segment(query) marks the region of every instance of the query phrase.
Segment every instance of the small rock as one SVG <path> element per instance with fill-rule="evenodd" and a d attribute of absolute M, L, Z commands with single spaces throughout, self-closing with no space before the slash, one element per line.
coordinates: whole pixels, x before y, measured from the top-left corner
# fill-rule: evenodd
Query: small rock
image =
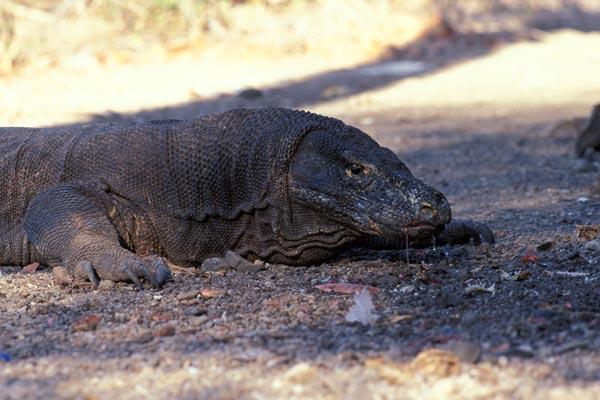
<path fill-rule="evenodd" d="M 549 239 L 539 244 L 536 248 L 539 251 L 545 251 L 550 249 L 556 242 L 553 240 Z"/>
<path fill-rule="evenodd" d="M 71 328 L 71 332 L 91 331 L 95 331 L 100 323 L 101 319 L 98 315 L 93 314 L 86 317 L 80 319 L 73 324 Z"/>
<path fill-rule="evenodd" d="M 369 276 L 369 281 L 372 281 L 374 286 L 396 286 L 402 281 L 397 275 L 389 274 L 373 274 Z"/>
<path fill-rule="evenodd" d="M 580 173 L 597 172 L 598 168 L 595 163 L 587 159 L 576 159 L 573 164 L 575 171 Z"/>
<path fill-rule="evenodd" d="M 56 281 L 60 284 L 65 284 L 69 285 L 73 284 L 74 280 L 73 276 L 67 271 L 67 269 L 61 266 L 58 266 L 53 268 L 53 275 Z"/>
<path fill-rule="evenodd" d="M 448 343 L 445 348 L 455 354 L 464 362 L 474 363 L 478 361 L 482 351 L 481 347 L 478 343 L 466 341 L 456 341 Z"/>
<path fill-rule="evenodd" d="M 274 356 L 271 352 L 265 349 L 254 347 L 250 347 L 252 348 L 245 349 L 234 355 L 233 354 L 233 359 L 246 362 L 252 362 L 270 359 Z"/>
<path fill-rule="evenodd" d="M 179 294 L 180 295 L 177 295 L 176 299 L 180 301 L 185 300 L 191 300 L 196 298 L 200 295 L 200 291 L 194 290 L 195 291 L 191 291 Z"/>
<path fill-rule="evenodd" d="M 591 147 L 587 147 L 584 151 L 582 158 L 589 161 L 600 161 L 600 152 Z"/>
<path fill-rule="evenodd" d="M 588 202 L 589 202 L 589 198 L 585 197 L 579 197 L 577 200 L 578 203 L 584 204 Z"/>
<path fill-rule="evenodd" d="M 207 288 L 203 288 L 200 292 L 201 296 L 205 298 L 213 298 L 218 297 L 219 293 L 213 289 Z"/>
<path fill-rule="evenodd" d="M 527 270 L 523 270 L 519 272 L 515 279 L 516 281 L 520 282 L 526 280 L 531 275 L 530 271 Z"/>
<path fill-rule="evenodd" d="M 161 337 L 173 336 L 175 333 L 175 329 L 176 328 L 171 325 L 166 325 L 161 327 L 154 332 L 154 336 Z"/>
<path fill-rule="evenodd" d="M 598 252 L 600 251 L 600 240 L 593 240 L 586 242 L 584 245 L 585 248 L 593 251 Z"/>
<path fill-rule="evenodd" d="M 211 258 L 208 258 L 204 260 L 201 266 L 201 272 L 214 272 L 223 271 L 229 269 L 230 265 L 226 261 L 226 260 L 220 257 L 215 257 Z"/>
<path fill-rule="evenodd" d="M 190 306 L 183 308 L 183 312 L 187 315 L 195 316 L 199 316 L 204 315 L 208 313 L 208 311 L 206 308 L 195 305 L 194 306 Z"/>
<path fill-rule="evenodd" d="M 238 93 L 238 97 L 239 97 L 246 100 L 254 100 L 263 97 L 263 92 L 258 89 L 254 88 L 248 88 L 243 90 L 242 90 Z"/>
<path fill-rule="evenodd" d="M 114 281 L 108 280 L 101 280 L 98 287 L 99 290 L 108 291 L 112 290 L 116 287 L 116 283 Z"/>
<path fill-rule="evenodd" d="M 254 273 L 264 269 L 264 262 L 252 263 L 248 261 L 232 251 L 227 251 L 224 258 L 225 263 L 239 272 L 247 272 Z"/>
<path fill-rule="evenodd" d="M 153 340 L 154 336 L 149 330 L 145 330 L 142 332 L 136 337 L 131 340 L 131 342 L 136 343 L 142 344 L 147 343 Z"/>
<path fill-rule="evenodd" d="M 537 285 L 535 280 L 528 280 L 528 281 L 524 283 L 524 287 L 528 289 L 534 289 Z"/>
<path fill-rule="evenodd" d="M 438 307 L 445 308 L 453 307 L 458 305 L 462 302 L 459 296 L 451 292 L 446 292 L 444 291 L 439 294 L 435 299 L 435 303 Z"/>
<path fill-rule="evenodd" d="M 555 311 L 547 309 L 536 309 L 532 311 L 532 316 L 533 318 L 537 318 L 552 319 L 558 317 L 558 313 Z"/>
<path fill-rule="evenodd" d="M 459 356 L 450 351 L 442 349 L 433 348 L 422 351 L 415 357 L 411 363 L 411 367 L 415 373 L 438 377 L 446 377 L 461 374 L 461 361 Z"/>
<path fill-rule="evenodd" d="M 503 355 L 521 358 L 525 358 L 527 359 L 532 358 L 536 355 L 533 349 L 530 345 L 524 344 L 516 347 L 512 347 L 505 352 L 504 351 Z"/>
<path fill-rule="evenodd" d="M 188 321 L 189 325 L 192 326 L 199 326 L 209 321 L 209 319 L 208 315 L 204 314 L 206 315 L 194 316 L 189 318 Z"/>

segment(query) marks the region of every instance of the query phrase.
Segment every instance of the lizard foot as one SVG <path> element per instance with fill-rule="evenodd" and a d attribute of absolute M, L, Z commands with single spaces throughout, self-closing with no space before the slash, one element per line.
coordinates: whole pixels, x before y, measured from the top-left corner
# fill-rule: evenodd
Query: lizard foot
<path fill-rule="evenodd" d="M 171 279 L 171 274 L 166 264 L 162 258 L 157 256 L 149 256 L 142 258 L 132 255 L 127 255 L 119 258 L 115 264 L 113 257 L 95 257 L 94 262 L 87 260 L 82 260 L 75 263 L 71 272 L 75 277 L 89 280 L 94 288 L 98 288 L 100 280 L 123 281 L 131 281 L 142 291 L 143 285 L 140 279 L 147 279 L 155 288 L 159 288 Z"/>
<path fill-rule="evenodd" d="M 495 243 L 495 238 L 493 233 L 489 227 L 482 223 L 470 220 L 452 220 L 449 224 L 445 225 L 443 231 L 439 233 L 436 239 L 439 243 L 456 244 L 460 244 L 472 242 L 473 244 L 477 245 L 483 242 L 492 244 Z"/>

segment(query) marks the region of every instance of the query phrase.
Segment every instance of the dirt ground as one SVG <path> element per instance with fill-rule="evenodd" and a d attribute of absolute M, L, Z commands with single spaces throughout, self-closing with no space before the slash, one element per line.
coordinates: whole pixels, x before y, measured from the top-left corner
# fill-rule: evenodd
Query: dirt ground
<path fill-rule="evenodd" d="M 111 66 L 87 65 L 80 68 L 35 72 L 0 80 L 2 125 L 38 125 L 96 121 L 194 117 L 239 106 L 285 105 L 334 116 L 361 128 L 397 153 L 416 175 L 442 190 L 450 200 L 455 218 L 470 218 L 487 223 L 497 236 L 497 244 L 446 246 L 409 251 L 409 265 L 404 251 L 375 252 L 361 248 L 323 265 L 300 267 L 270 265 L 255 274 L 230 271 L 211 273 L 175 268 L 174 280 L 163 288 L 138 291 L 128 284 L 106 285 L 93 292 L 88 285 L 64 287 L 45 269 L 25 275 L 18 266 L 0 268 L 0 399 L 40 398 L 325 399 L 600 399 L 600 247 L 598 227 L 600 211 L 599 164 L 574 158 L 575 128 L 559 122 L 587 116 L 600 97 L 600 33 L 573 29 L 529 30 L 520 35 L 466 36 L 443 33 L 433 42 L 422 41 L 390 52 L 384 59 L 341 69 L 342 62 L 305 57 L 241 62 L 186 54 L 164 62 Z M 382 291 L 372 299 L 378 319 L 370 326 L 345 321 L 355 296 L 320 291 L 315 286 L 327 283 L 350 283 L 373 286 Z"/>

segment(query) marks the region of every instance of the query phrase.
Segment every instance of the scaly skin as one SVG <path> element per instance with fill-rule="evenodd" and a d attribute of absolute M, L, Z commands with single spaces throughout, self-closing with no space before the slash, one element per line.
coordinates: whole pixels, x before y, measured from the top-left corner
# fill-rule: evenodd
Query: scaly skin
<path fill-rule="evenodd" d="M 442 194 L 414 177 L 390 150 L 381 147 L 366 134 L 337 120 L 305 112 L 280 108 L 239 109 L 190 121 L 160 121 L 37 129 L 29 128 L 0 128 L 0 265 L 24 265 L 32 262 L 65 267 L 72 275 L 89 279 L 96 287 L 100 279 L 132 281 L 141 287 L 141 277 L 159 286 L 168 280 L 170 274 L 162 258 L 183 266 L 198 266 L 206 258 L 221 255 L 230 249 L 247 258 L 296 265 L 319 263 L 350 247 L 379 237 L 385 243 L 403 243 L 406 233 L 413 239 L 428 237 L 444 229 L 451 219 L 450 207 Z M 475 230 L 459 238 L 478 236 L 482 232 Z"/>

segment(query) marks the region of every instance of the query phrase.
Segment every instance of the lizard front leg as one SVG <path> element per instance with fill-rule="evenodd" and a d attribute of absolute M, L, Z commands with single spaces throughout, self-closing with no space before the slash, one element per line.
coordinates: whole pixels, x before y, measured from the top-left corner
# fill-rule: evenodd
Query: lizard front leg
<path fill-rule="evenodd" d="M 75 277 L 89 279 L 93 286 L 97 287 L 100 279 L 115 281 L 133 281 L 140 289 L 143 288 L 140 278 L 145 278 L 156 287 L 163 285 L 170 277 L 170 273 L 162 258 L 155 256 L 140 257 L 124 247 L 115 227 L 109 219 L 99 200 L 103 194 L 101 190 L 81 186 L 65 184 L 51 188 L 41 193 L 32 200 L 25 215 L 24 226 L 28 239 L 50 266 L 63 266 Z"/>

